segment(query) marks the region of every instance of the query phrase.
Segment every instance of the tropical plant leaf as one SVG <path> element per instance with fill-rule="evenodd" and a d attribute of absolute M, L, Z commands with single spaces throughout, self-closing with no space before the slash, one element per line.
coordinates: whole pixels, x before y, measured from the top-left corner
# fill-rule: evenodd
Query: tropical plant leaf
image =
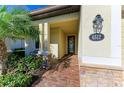
<path fill-rule="evenodd" d="M 3 6 L 0 10 L 0 39 L 10 38 L 13 39 L 28 39 L 32 38 L 33 39 L 37 39 L 39 34 L 39 31 L 36 29 L 35 28 L 32 24 L 31 19 L 28 15 L 29 12 L 27 10 L 19 8 L 14 8 L 8 11 L 7 10 L 6 6 Z"/>
<path fill-rule="evenodd" d="M 4 12 L 7 11 L 7 7 L 5 5 L 0 8 L 0 12 Z"/>

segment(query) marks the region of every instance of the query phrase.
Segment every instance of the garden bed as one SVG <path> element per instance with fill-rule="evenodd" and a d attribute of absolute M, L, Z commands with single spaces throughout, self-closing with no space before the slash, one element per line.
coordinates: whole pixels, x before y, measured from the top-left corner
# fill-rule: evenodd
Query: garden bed
<path fill-rule="evenodd" d="M 42 77 L 42 76 L 46 71 L 51 70 L 57 70 L 62 63 L 64 65 L 61 65 L 65 68 L 67 68 L 68 67 L 70 63 L 66 60 L 67 61 L 63 61 L 66 59 L 61 58 L 63 59 L 59 60 L 55 58 L 51 55 L 46 56 L 48 57 L 41 55 L 31 55 L 23 57 L 21 57 L 18 55 L 14 54 L 10 54 L 8 57 L 8 60 L 6 62 L 7 69 L 7 73 L 1 76 L 0 77 L 0 87 L 31 87 L 31 86 L 36 84 Z"/>
<path fill-rule="evenodd" d="M 36 75 L 34 75 L 34 73 L 36 74 L 36 71 L 40 70 L 41 71 L 44 69 L 42 68 L 45 61 L 43 60 L 43 56 L 39 55 L 41 56 L 32 56 L 32 55 L 24 57 L 19 57 L 18 55 L 12 54 L 8 56 L 8 59 L 6 63 L 7 67 L 7 73 L 3 75 L 0 76 L 0 87 L 23 87 L 30 86 L 39 78 L 39 74 Z"/>

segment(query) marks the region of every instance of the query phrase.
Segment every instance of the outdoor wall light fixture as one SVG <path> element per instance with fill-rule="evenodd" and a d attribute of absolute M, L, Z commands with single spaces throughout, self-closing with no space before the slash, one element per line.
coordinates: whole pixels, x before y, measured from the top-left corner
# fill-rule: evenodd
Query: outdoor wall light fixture
<path fill-rule="evenodd" d="M 104 36 L 101 32 L 103 27 L 102 22 L 104 21 L 101 15 L 99 14 L 98 13 L 95 17 L 95 19 L 93 21 L 93 29 L 94 33 L 89 36 L 89 39 L 93 41 L 100 41 L 104 39 Z"/>

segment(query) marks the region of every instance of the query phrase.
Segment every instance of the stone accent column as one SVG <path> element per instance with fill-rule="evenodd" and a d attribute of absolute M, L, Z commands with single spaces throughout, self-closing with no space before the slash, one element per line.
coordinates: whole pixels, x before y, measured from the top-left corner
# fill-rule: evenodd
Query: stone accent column
<path fill-rule="evenodd" d="M 49 44 L 50 46 L 50 31 L 49 33 L 50 30 L 49 23 L 44 23 L 44 38 L 43 36 L 44 40 L 44 47 L 43 45 L 44 51 L 49 52 L 50 48 Z"/>

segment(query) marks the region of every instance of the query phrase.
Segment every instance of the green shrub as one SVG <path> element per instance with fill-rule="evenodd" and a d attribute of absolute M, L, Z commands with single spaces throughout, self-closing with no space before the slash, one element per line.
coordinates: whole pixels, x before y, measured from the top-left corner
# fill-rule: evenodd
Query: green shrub
<path fill-rule="evenodd" d="M 42 58 L 43 57 L 41 57 L 27 56 L 19 60 L 17 70 L 20 71 L 25 72 L 23 71 L 28 72 L 30 72 L 34 70 L 39 69 L 42 65 L 42 61 L 43 63 Z"/>
<path fill-rule="evenodd" d="M 8 69 L 13 69 L 11 70 L 10 70 L 7 72 L 8 73 L 2 76 L 0 76 L 0 87 L 24 87 L 30 85 L 32 81 L 32 72 L 36 70 L 37 69 L 41 69 L 43 63 L 43 59 L 42 56 L 28 56 L 21 58 L 18 56 L 13 54 L 9 56 L 7 62 L 6 62 Z"/>
<path fill-rule="evenodd" d="M 25 66 L 25 64 L 23 63 L 18 63 L 17 71 L 22 72 L 26 71 Z"/>
<path fill-rule="evenodd" d="M 29 85 L 30 85 L 30 84 L 32 80 L 32 76 L 31 75 L 27 75 L 22 73 L 16 73 L 14 74 L 10 73 L 2 76 L 0 76 L 0 87 L 25 87 Z"/>
<path fill-rule="evenodd" d="M 17 68 L 18 60 L 20 60 L 20 57 L 17 55 L 13 54 L 9 54 L 8 57 L 7 61 L 6 62 L 7 69 L 12 69 Z"/>
<path fill-rule="evenodd" d="M 39 66 L 36 62 L 32 62 L 30 63 L 28 68 L 30 69 L 28 70 L 32 70 L 31 71 L 36 69 L 40 67 Z"/>
<path fill-rule="evenodd" d="M 26 71 L 26 72 L 38 69 L 41 67 L 42 67 L 43 61 L 42 56 L 26 56 L 22 58 L 21 58 L 18 56 L 14 54 L 12 54 L 8 56 L 8 59 L 6 63 L 8 70 L 9 68 L 11 72 L 11 68 L 12 70 L 16 69 L 18 71 L 22 72 Z"/>

